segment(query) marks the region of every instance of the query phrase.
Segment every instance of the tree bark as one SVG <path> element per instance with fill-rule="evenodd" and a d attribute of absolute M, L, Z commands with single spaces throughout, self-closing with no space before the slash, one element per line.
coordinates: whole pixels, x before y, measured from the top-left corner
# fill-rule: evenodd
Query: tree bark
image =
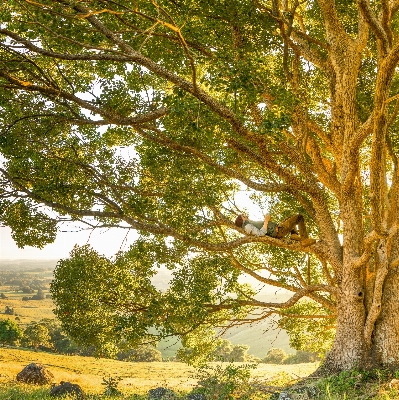
<path fill-rule="evenodd" d="M 384 289 L 381 306 L 381 314 L 376 322 L 374 334 L 372 340 L 371 354 L 372 360 L 375 365 L 381 365 L 389 367 L 397 367 L 399 364 L 399 326 L 398 322 L 399 308 L 398 292 L 399 284 L 399 272 L 398 267 L 394 267 L 389 271 L 384 284 Z"/>

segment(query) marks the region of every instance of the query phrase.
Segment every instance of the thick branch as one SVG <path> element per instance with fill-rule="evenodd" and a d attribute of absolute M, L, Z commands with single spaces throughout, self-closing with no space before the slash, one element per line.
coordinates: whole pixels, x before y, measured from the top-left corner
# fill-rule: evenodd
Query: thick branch
<path fill-rule="evenodd" d="M 352 267 L 355 268 L 359 268 L 365 265 L 369 260 L 372 254 L 373 250 L 373 243 L 380 238 L 380 234 L 379 236 L 376 231 L 372 231 L 364 238 L 363 242 L 363 246 L 364 250 L 361 256 L 357 258 L 352 261 Z"/>
<path fill-rule="evenodd" d="M 337 37 L 348 37 L 342 25 L 337 13 L 335 5 L 335 1 L 329 0 L 318 0 L 318 3 L 322 12 L 325 23 L 325 25 L 329 42 L 333 42 L 339 38 Z"/>
<path fill-rule="evenodd" d="M 314 245 L 310 248 L 304 248 L 299 243 L 291 244 L 284 241 L 267 236 L 260 237 L 250 236 L 247 235 L 229 242 L 216 243 L 206 242 L 200 240 L 194 239 L 180 233 L 173 228 L 159 223 L 156 225 L 153 220 L 146 222 L 136 217 L 132 217 L 122 212 L 124 211 L 116 212 L 102 211 L 86 209 L 79 209 L 56 202 L 50 201 L 37 195 L 20 183 L 18 179 L 11 177 L 4 169 L 0 168 L 0 171 L 7 179 L 11 183 L 20 191 L 26 194 L 29 198 L 54 210 L 76 216 L 83 217 L 111 218 L 126 222 L 134 229 L 140 230 L 155 234 L 160 234 L 170 236 L 196 247 L 210 251 L 223 252 L 237 248 L 245 244 L 252 243 L 262 243 L 293 250 L 298 251 L 317 253 L 321 254 L 325 251 L 322 246 Z M 243 229 L 238 229 L 232 222 L 230 227 L 244 233 Z M 334 259 L 330 262 L 334 263 Z"/>
<path fill-rule="evenodd" d="M 392 31 L 390 25 L 392 16 L 391 12 L 391 8 L 389 2 L 389 0 L 381 0 L 381 16 L 380 14 L 381 23 L 382 27 L 386 34 L 389 46 L 390 47 L 392 47 L 393 36 Z"/>
<path fill-rule="evenodd" d="M 284 303 L 264 302 L 253 299 L 254 300 L 236 300 L 231 304 L 221 304 L 217 305 L 209 304 L 208 307 L 215 310 L 232 309 L 237 303 L 241 306 L 260 307 L 264 308 L 268 308 L 283 309 L 291 307 L 297 303 L 301 298 L 305 297 L 314 292 L 322 292 L 329 291 L 336 288 L 331 288 L 324 285 L 310 285 L 305 288 L 300 289 L 294 293 L 292 297 Z M 328 308 L 335 311 L 335 307 L 330 303 Z"/>
<path fill-rule="evenodd" d="M 389 40 L 387 34 L 379 21 L 371 9 L 369 0 L 357 0 L 358 6 L 364 17 L 366 21 L 375 35 L 380 41 L 384 52 L 386 54 L 389 52 L 390 46 Z"/>
<path fill-rule="evenodd" d="M 374 286 L 373 296 L 372 303 L 367 316 L 364 328 L 364 338 L 367 346 L 370 347 L 372 340 L 372 333 L 374 329 L 375 323 L 377 319 L 381 312 L 382 295 L 383 291 L 383 285 L 389 269 L 388 262 L 388 257 L 387 253 L 386 242 L 382 241 L 378 244 L 377 255 L 377 268 Z"/>
<path fill-rule="evenodd" d="M 300 53 L 306 60 L 323 70 L 326 70 L 326 64 L 321 54 L 310 47 L 310 43 L 314 44 L 324 49 L 328 49 L 328 45 L 321 41 L 314 38 L 308 34 L 292 26 L 293 20 L 289 21 L 285 19 L 279 9 L 278 5 L 274 3 L 273 10 L 266 7 L 261 3 L 259 1 L 255 0 L 255 3 L 259 9 L 265 12 L 279 23 L 282 35 L 285 41 L 296 53 Z M 295 10 L 289 11 L 293 14 L 293 18 L 295 18 Z M 295 4 L 294 8 L 298 6 Z"/>

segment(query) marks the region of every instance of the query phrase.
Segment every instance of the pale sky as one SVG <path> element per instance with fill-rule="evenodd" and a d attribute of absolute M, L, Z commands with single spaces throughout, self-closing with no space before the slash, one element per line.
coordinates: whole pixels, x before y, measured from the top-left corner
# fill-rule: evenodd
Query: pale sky
<path fill-rule="evenodd" d="M 54 243 L 48 245 L 41 249 L 28 246 L 23 249 L 18 248 L 11 236 L 11 229 L 7 227 L 0 227 L 0 260 L 35 259 L 39 259 L 56 260 L 68 257 L 69 253 L 73 248 L 75 244 L 82 245 L 88 243 L 101 254 L 109 257 L 113 255 L 122 248 L 126 250 L 128 244 L 132 243 L 137 235 L 134 230 L 127 231 L 126 229 L 93 230 L 88 230 L 73 232 L 59 232 Z M 126 241 L 124 239 L 127 233 Z"/>

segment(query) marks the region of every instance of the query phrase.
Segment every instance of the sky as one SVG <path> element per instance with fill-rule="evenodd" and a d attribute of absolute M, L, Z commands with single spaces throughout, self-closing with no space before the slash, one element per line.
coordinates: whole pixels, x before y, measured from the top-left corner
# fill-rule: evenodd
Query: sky
<path fill-rule="evenodd" d="M 93 230 L 86 230 L 66 232 L 59 232 L 54 243 L 49 244 L 42 249 L 27 246 L 23 249 L 18 248 L 11 236 L 11 229 L 7 227 L 0 227 L 0 260 L 18 260 L 22 259 L 27 260 L 32 259 L 39 260 L 56 260 L 67 257 L 75 244 L 83 245 L 88 243 L 101 254 L 110 257 L 120 250 L 127 249 L 128 244 L 132 243 L 137 235 L 134 230 L 128 231 L 124 229 Z"/>

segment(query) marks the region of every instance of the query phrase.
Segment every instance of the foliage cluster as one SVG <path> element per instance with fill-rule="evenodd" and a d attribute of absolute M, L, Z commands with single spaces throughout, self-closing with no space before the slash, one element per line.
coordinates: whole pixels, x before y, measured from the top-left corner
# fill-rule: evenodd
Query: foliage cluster
<path fill-rule="evenodd" d="M 122 361 L 145 362 L 159 362 L 163 361 L 161 352 L 155 348 L 153 344 L 144 344 L 134 349 L 130 349 L 125 351 L 118 352 L 116 356 L 117 359 Z"/>
<path fill-rule="evenodd" d="M 18 325 L 18 324 L 8 319 L 6 320 L 0 321 L 0 342 L 3 346 L 6 344 L 13 344 L 17 343 L 20 338 L 21 338 L 23 334 L 22 330 Z"/>
<path fill-rule="evenodd" d="M 109 397 L 114 396 L 118 396 L 122 394 L 118 389 L 118 385 L 120 381 L 123 378 L 117 377 L 113 377 L 109 376 L 108 378 L 104 377 L 103 380 L 102 384 L 104 388 L 104 395 Z"/>
<path fill-rule="evenodd" d="M 294 364 L 314 362 L 319 361 L 317 354 L 299 350 L 294 354 L 286 354 L 283 349 L 277 348 L 273 348 L 268 351 L 266 355 L 261 361 L 262 363 L 275 364 Z"/>
<path fill-rule="evenodd" d="M 210 361 L 239 362 L 259 362 L 260 359 L 247 353 L 249 349 L 249 345 L 234 345 L 228 339 L 217 338 L 213 337 L 213 340 L 203 340 L 203 342 L 197 340 L 197 336 L 191 337 L 190 336 L 182 340 L 183 346 L 177 351 L 177 359 L 183 361 L 196 365 L 200 365 Z M 203 336 L 202 339 L 206 339 Z"/>
<path fill-rule="evenodd" d="M 206 365 L 199 368 L 198 373 L 198 392 L 204 394 L 207 399 L 233 399 L 252 400 L 263 398 L 264 393 L 260 392 L 259 391 L 250 379 L 251 377 L 250 373 L 251 369 L 257 368 L 255 364 L 235 365 L 232 363 L 225 366 L 218 364 L 215 366 Z"/>
<path fill-rule="evenodd" d="M 43 300 L 45 297 L 45 295 L 42 289 L 38 289 L 36 294 L 33 296 L 29 296 L 31 297 L 26 296 L 22 297 L 23 302 L 24 301 L 35 300 Z"/>

